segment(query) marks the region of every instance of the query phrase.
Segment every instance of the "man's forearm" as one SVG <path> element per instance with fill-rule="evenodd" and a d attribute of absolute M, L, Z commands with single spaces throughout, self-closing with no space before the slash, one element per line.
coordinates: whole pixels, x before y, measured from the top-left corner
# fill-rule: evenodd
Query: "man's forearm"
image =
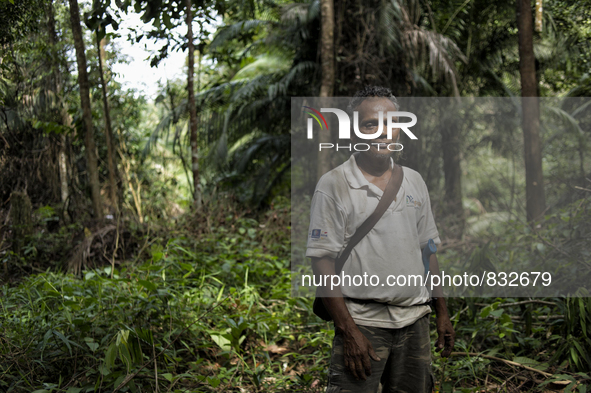
<path fill-rule="evenodd" d="M 445 300 L 441 286 L 437 286 L 433 288 L 433 296 L 436 300 L 434 306 L 437 318 L 437 326 L 438 338 L 436 342 L 437 351 L 442 351 L 441 354 L 444 357 L 449 357 L 455 344 L 455 333 L 449 317 Z M 430 269 L 433 275 L 440 275 L 438 260 L 434 253 L 430 258 Z"/>
<path fill-rule="evenodd" d="M 356 326 L 348 310 L 343 297 L 340 286 L 331 287 L 327 286 L 320 289 L 320 293 L 323 298 L 323 303 L 333 319 L 336 329 L 339 330 L 346 331 Z M 312 266 L 315 275 L 323 276 L 326 275 L 332 276 L 336 274 L 335 267 L 335 261 L 333 258 L 325 257 L 323 258 L 312 258 Z"/>
<path fill-rule="evenodd" d="M 433 305 L 437 317 L 448 317 L 448 313 L 446 303 L 441 286 L 438 285 L 433 288 L 432 297 L 436 299 Z M 439 276 L 440 273 L 439 268 L 437 256 L 435 254 L 431 254 L 429 263 L 431 274 Z"/>
<path fill-rule="evenodd" d="M 334 321 L 336 333 L 342 335 L 343 345 L 343 354 L 345 367 L 349 370 L 356 379 L 365 380 L 372 373 L 371 360 L 380 361 L 380 359 L 373 349 L 371 342 L 367 339 L 354 322 L 345 303 L 340 286 L 326 286 L 319 289 L 319 295 L 323 297 L 324 304 Z M 335 275 L 335 260 L 332 258 L 312 258 L 312 264 L 315 275 L 326 275 L 331 276 Z"/>

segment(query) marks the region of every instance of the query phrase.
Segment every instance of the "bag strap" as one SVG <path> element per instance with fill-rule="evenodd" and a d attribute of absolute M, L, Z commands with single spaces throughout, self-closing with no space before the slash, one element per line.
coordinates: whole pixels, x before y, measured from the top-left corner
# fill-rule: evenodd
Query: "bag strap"
<path fill-rule="evenodd" d="M 351 238 L 346 248 L 337 259 L 335 263 L 335 274 L 340 274 L 344 264 L 348 258 L 352 250 L 367 234 L 377 223 L 390 205 L 395 199 L 404 178 L 404 174 L 401 166 L 395 164 L 392 173 L 385 190 L 375 210 L 357 229 Z"/>

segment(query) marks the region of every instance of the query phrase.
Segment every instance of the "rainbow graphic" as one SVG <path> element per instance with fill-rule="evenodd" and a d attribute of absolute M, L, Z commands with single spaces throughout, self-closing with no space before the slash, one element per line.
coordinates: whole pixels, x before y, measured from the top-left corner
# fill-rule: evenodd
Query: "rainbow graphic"
<path fill-rule="evenodd" d="M 313 113 L 309 111 L 304 111 L 308 114 L 314 118 L 320 126 L 322 131 L 323 128 L 323 125 L 319 118 L 318 119 L 318 115 L 322 120 L 328 131 L 328 126 L 326 121 L 324 117 L 320 112 L 315 109 L 311 107 L 305 106 L 302 107 L 310 110 L 314 112 L 315 113 Z"/>

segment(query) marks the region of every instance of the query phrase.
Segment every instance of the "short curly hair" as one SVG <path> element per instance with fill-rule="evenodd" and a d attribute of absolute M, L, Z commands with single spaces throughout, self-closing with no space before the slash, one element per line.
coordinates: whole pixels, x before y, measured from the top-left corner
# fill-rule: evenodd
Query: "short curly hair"
<path fill-rule="evenodd" d="M 352 117 L 353 112 L 366 98 L 377 97 L 382 97 L 387 98 L 393 103 L 397 110 L 399 110 L 399 104 L 396 98 L 390 89 L 386 87 L 378 86 L 373 86 L 369 85 L 356 92 L 352 99 L 350 101 L 347 107 L 347 113 Z"/>

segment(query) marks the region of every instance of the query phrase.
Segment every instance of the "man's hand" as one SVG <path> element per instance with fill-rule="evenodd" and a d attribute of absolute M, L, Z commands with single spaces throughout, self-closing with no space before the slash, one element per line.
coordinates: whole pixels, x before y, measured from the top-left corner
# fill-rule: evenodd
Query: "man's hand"
<path fill-rule="evenodd" d="M 437 328 L 438 338 L 436 342 L 436 352 L 444 351 L 441 354 L 442 357 L 448 357 L 452 352 L 455 342 L 455 333 L 449 318 L 445 300 L 441 286 L 437 286 L 433 287 L 434 307 L 437 318 Z M 440 275 L 438 259 L 435 253 L 430 256 L 430 270 L 433 275 Z"/>
<path fill-rule="evenodd" d="M 366 380 L 367 376 L 371 375 L 371 364 L 370 357 L 376 361 L 380 361 L 380 359 L 375 352 L 370 342 L 357 327 L 353 327 L 353 328 L 341 331 L 343 337 L 344 359 L 345 366 L 353 375 L 357 379 Z"/>
<path fill-rule="evenodd" d="M 455 333 L 454 331 L 448 315 L 447 314 L 443 315 L 437 315 L 437 328 L 438 338 L 436 342 L 436 352 L 442 351 L 441 354 L 442 357 L 448 357 L 451 353 L 453 349 L 455 342 Z"/>
<path fill-rule="evenodd" d="M 345 304 L 342 294 L 340 286 L 332 287 L 323 287 L 324 294 L 323 301 L 326 308 L 331 315 L 334 321 L 336 331 L 342 335 L 345 367 L 349 370 L 356 379 L 366 380 L 367 376 L 371 374 L 371 364 L 370 357 L 377 362 L 381 360 L 374 351 L 370 342 L 363 334 L 356 325 L 351 316 Z M 314 274 L 323 275 L 334 275 L 336 271 L 334 267 L 335 263 L 334 259 L 326 257 L 324 258 L 312 258 L 312 263 Z"/>

